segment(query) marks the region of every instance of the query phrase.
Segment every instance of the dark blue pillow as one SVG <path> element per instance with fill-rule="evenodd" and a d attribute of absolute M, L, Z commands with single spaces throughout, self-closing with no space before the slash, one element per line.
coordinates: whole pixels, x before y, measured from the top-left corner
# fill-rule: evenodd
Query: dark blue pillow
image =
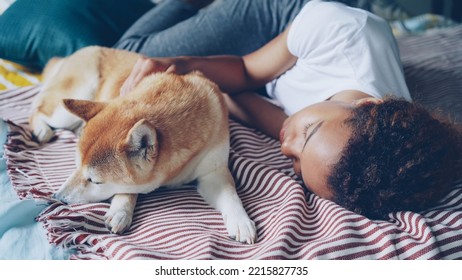
<path fill-rule="evenodd" d="M 16 0 L 0 17 L 0 57 L 32 68 L 41 69 L 51 57 L 69 55 L 78 49 L 89 45 L 112 46 L 122 35 L 131 24 L 154 5 L 150 0 Z"/>

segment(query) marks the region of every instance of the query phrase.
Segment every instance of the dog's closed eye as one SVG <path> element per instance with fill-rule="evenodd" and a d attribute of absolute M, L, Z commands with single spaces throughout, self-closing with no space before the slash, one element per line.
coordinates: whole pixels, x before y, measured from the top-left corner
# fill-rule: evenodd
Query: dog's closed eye
<path fill-rule="evenodd" d="M 99 185 L 99 184 L 103 184 L 103 182 L 96 182 L 91 179 L 93 178 L 88 178 L 87 181 L 94 184 Z"/>

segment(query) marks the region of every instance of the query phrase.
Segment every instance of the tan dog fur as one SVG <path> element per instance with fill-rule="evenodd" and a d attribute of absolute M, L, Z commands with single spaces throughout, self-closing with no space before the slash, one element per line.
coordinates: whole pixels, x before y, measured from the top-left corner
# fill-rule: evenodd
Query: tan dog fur
<path fill-rule="evenodd" d="M 49 141 L 53 135 L 53 128 L 78 129 L 84 123 L 78 145 L 76 160 L 77 168 L 56 194 L 56 198 L 68 203 L 84 203 L 101 201 L 112 198 L 111 205 L 106 217 L 106 225 L 113 233 L 122 233 L 131 225 L 137 194 L 150 192 L 162 186 L 174 186 L 197 180 L 199 193 L 214 207 L 222 213 L 229 235 L 241 242 L 253 243 L 256 238 L 255 226 L 246 213 L 236 192 L 233 179 L 228 169 L 229 137 L 227 111 L 223 96 L 216 85 L 197 72 L 181 76 L 173 74 L 159 73 L 146 77 L 126 96 L 119 97 L 119 90 L 138 58 L 138 54 L 119 50 L 97 47 L 87 47 L 66 58 L 51 60 L 45 69 L 43 87 L 33 104 L 33 110 L 30 121 L 34 134 L 41 143 Z"/>

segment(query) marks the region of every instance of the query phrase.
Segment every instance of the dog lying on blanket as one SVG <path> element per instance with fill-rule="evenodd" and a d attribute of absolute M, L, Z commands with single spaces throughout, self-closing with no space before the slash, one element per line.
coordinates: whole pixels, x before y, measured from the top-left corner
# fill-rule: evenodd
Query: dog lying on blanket
<path fill-rule="evenodd" d="M 229 136 L 227 108 L 221 93 L 216 85 L 197 72 L 181 76 L 167 73 L 157 73 L 143 79 L 138 86 L 125 96 L 119 97 L 119 90 L 140 55 L 130 52 L 93 46 L 82 49 L 67 58 L 54 58 L 47 65 L 43 74 L 44 80 L 42 89 L 33 103 L 30 124 L 38 141 L 44 143 L 52 138 L 54 129 L 59 128 L 76 130 L 84 123 L 79 140 L 76 159 L 77 168 L 56 194 L 56 198 L 67 203 L 88 203 L 112 199 L 105 223 L 113 233 L 122 233 L 130 227 L 138 194 L 151 192 L 162 186 L 175 186 L 197 180 L 199 192 L 207 202 L 221 212 L 229 235 L 240 242 L 253 243 L 257 237 L 254 222 L 250 220 L 236 192 L 233 179 L 228 168 Z"/>

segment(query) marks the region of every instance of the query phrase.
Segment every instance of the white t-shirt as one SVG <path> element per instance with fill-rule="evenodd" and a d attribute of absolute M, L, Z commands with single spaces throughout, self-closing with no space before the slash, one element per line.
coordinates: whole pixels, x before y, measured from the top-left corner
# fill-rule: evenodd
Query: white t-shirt
<path fill-rule="evenodd" d="M 287 45 L 290 52 L 298 58 L 294 66 L 278 78 L 267 85 L 268 94 L 278 102 L 288 115 L 292 114 L 309 105 L 326 100 L 336 93 L 345 90 L 358 90 L 378 98 L 390 95 L 411 99 L 404 77 L 397 45 L 387 21 L 364 10 L 349 7 L 341 3 L 325 2 L 313 0 L 307 3 L 293 21 L 288 34 Z"/>

